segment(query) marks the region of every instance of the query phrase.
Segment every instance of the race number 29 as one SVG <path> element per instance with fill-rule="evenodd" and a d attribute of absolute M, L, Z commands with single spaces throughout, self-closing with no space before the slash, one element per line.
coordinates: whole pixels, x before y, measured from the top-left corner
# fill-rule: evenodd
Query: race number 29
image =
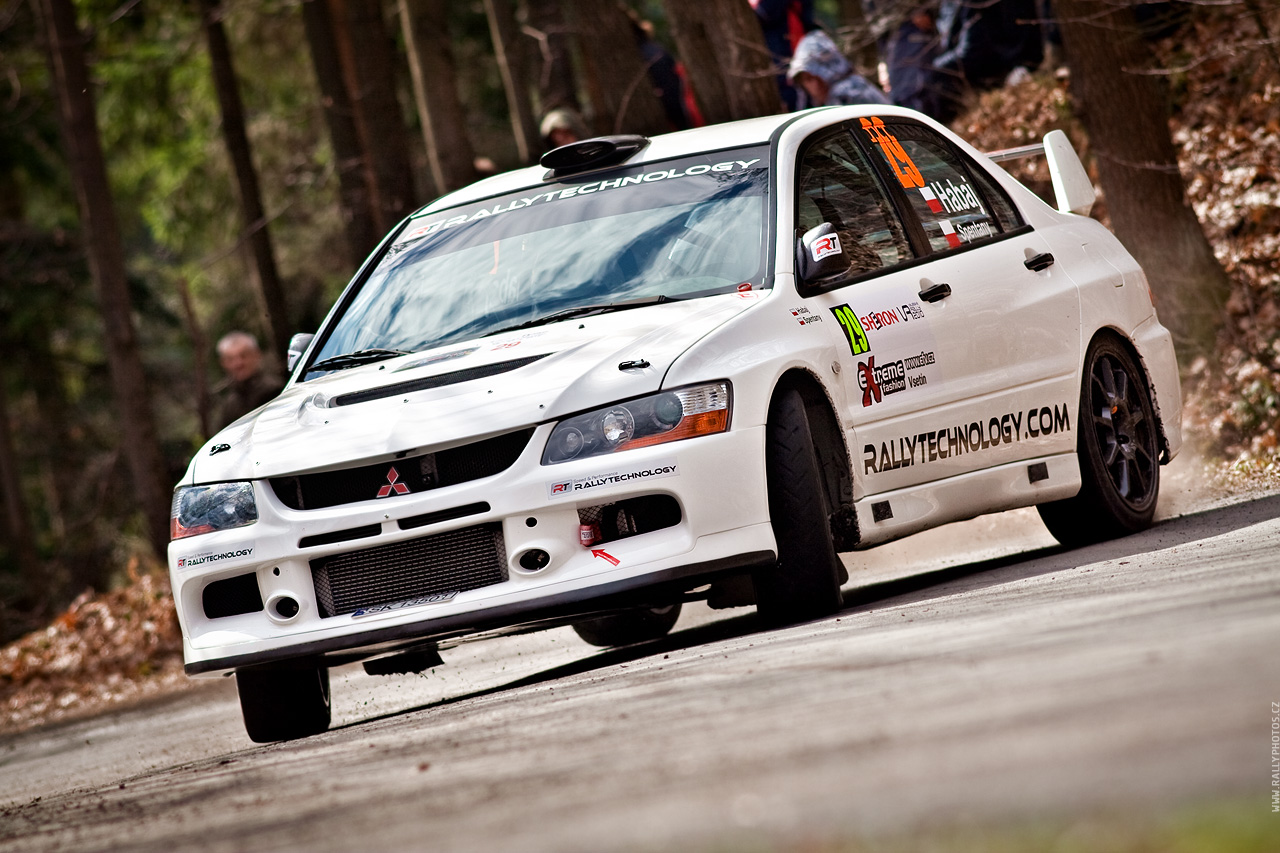
<path fill-rule="evenodd" d="M 921 188 L 925 186 L 925 182 L 919 170 L 896 137 L 885 126 L 881 118 L 860 118 L 861 125 L 872 141 L 879 146 L 887 162 L 905 189 Z"/>
<path fill-rule="evenodd" d="M 867 336 L 859 319 L 848 305 L 844 304 L 831 309 L 844 332 L 851 349 L 852 354 L 856 356 L 869 351 L 870 347 Z"/>

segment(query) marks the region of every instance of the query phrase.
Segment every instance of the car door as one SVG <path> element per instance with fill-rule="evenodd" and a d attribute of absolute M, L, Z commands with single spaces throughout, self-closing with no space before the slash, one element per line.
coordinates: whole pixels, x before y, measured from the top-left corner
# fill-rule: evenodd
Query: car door
<path fill-rule="evenodd" d="M 1026 263 L 1047 253 L 1047 244 L 1024 220 L 994 180 L 939 133 L 907 119 L 862 119 L 850 130 L 854 143 L 876 172 L 874 187 L 889 204 L 889 220 L 908 243 L 875 241 L 883 266 L 815 298 L 834 313 L 849 342 L 849 370 L 841 371 L 848 390 L 849 422 L 856 426 L 855 466 L 869 494 L 907 487 L 1000 464 L 1070 450 L 1074 447 L 1075 386 L 1080 344 L 1079 299 L 1074 282 L 1052 266 L 1034 271 Z M 801 156 L 796 223 L 800 228 L 831 206 L 829 192 L 819 204 L 815 182 L 804 174 L 833 142 L 815 140 Z M 864 224 L 843 240 L 860 253 L 869 234 Z M 855 270 L 870 266 L 866 258 L 854 258 Z"/>
<path fill-rule="evenodd" d="M 875 481 L 865 486 L 874 492 L 879 482 L 892 482 L 894 487 L 917 484 L 928 478 L 930 471 L 910 462 L 915 453 L 915 437 L 930 421 L 942 385 L 936 362 L 936 345 L 927 311 L 918 298 L 917 252 L 869 152 L 856 142 L 851 128 L 843 126 L 817 133 L 799 150 L 796 173 L 796 236 L 828 222 L 851 268 L 835 282 L 798 283 L 804 304 L 792 309 L 802 323 L 816 316 L 823 319 L 822 327 L 836 339 L 838 381 L 844 384 L 842 420 L 855 429 L 850 448 L 856 473 Z M 912 436 L 910 443 L 890 447 L 882 463 L 879 437 L 892 433 Z"/>
<path fill-rule="evenodd" d="M 924 260 L 917 268 L 922 306 L 928 314 L 942 386 L 933 397 L 935 423 L 919 439 L 929 446 L 919 458 L 936 468 L 935 477 L 953 475 L 1008 462 L 1074 450 L 1081 336 L 1079 291 L 1071 278 L 1052 264 L 1047 241 L 1028 225 L 993 177 L 942 134 L 918 122 L 903 118 L 861 119 L 855 136 L 872 151 Z M 878 437 L 886 443 L 895 436 Z"/>

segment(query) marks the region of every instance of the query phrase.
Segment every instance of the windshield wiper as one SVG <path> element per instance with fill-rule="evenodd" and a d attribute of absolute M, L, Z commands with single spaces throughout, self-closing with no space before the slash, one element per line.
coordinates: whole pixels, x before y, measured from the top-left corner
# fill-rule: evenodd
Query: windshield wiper
<path fill-rule="evenodd" d="M 376 362 L 411 353 L 413 351 L 374 348 L 328 357 L 309 366 L 307 373 L 318 370 L 337 370 Z"/>
<path fill-rule="evenodd" d="M 578 306 L 551 313 L 542 317 L 501 328 L 492 332 L 486 333 L 486 337 L 512 331 L 543 325 L 577 317 L 607 313 L 675 301 L 679 301 L 680 297 L 672 297 L 664 295 L 654 296 L 616 302 Z"/>

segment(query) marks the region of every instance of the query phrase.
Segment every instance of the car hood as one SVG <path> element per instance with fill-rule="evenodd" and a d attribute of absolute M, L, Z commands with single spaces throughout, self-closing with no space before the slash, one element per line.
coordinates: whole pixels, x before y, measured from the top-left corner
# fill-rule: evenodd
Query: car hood
<path fill-rule="evenodd" d="M 404 452 L 438 450 L 560 418 L 566 415 L 659 390 L 669 366 L 700 337 L 766 298 L 770 291 L 751 291 L 637 308 L 472 340 L 339 372 L 287 387 L 279 397 L 222 430 L 195 454 L 183 483 L 243 480 L 347 467 L 354 463 L 379 461 Z M 623 362 L 649 363 L 620 370 Z"/>

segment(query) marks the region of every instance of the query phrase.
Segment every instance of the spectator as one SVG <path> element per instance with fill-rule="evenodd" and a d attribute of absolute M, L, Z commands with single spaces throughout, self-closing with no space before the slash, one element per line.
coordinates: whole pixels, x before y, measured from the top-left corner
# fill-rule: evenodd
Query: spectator
<path fill-rule="evenodd" d="M 655 94 L 660 100 L 665 115 L 673 130 L 681 130 L 702 124 L 700 116 L 692 117 L 686 105 L 690 100 L 687 96 L 683 68 L 653 36 L 653 24 L 643 19 L 632 10 L 626 9 L 640 55 L 647 69 Z"/>
<path fill-rule="evenodd" d="M 285 385 L 279 378 L 263 371 L 263 355 L 254 336 L 242 331 L 233 331 L 222 337 L 217 344 L 219 361 L 227 377 L 213 389 L 217 399 L 214 426 L 216 432 L 277 396 Z"/>
<path fill-rule="evenodd" d="M 821 30 L 813 30 L 802 38 L 792 59 L 787 77 L 802 89 L 809 106 L 862 104 L 866 103 L 888 105 L 890 101 L 879 88 L 856 72 L 828 35 Z"/>
<path fill-rule="evenodd" d="M 547 151 L 551 150 L 589 137 L 581 118 L 574 110 L 562 108 L 550 111 L 543 118 L 540 128 L 540 133 Z"/>
<path fill-rule="evenodd" d="M 817 28 L 813 15 L 813 0 L 749 0 L 760 22 L 766 45 L 769 49 L 775 66 L 781 69 L 786 67 L 800 41 L 805 34 Z M 799 94 L 785 74 L 779 74 L 777 78 L 780 95 L 789 112 L 797 109 Z"/>
<path fill-rule="evenodd" d="M 1044 60 L 1043 41 L 1036 0 L 996 0 L 984 3 L 974 3 L 969 0 L 941 0 L 936 22 L 941 41 L 941 51 L 934 61 L 935 68 L 977 90 L 1000 87 L 1016 68 L 1035 69 Z"/>
<path fill-rule="evenodd" d="M 940 39 L 936 29 L 934 12 L 929 6 L 922 6 L 913 10 L 908 18 L 902 21 L 884 43 L 885 59 L 889 84 L 889 96 L 894 104 L 922 112 L 944 123 L 949 122 L 955 115 L 958 102 L 956 86 L 947 85 L 950 81 L 933 68 L 933 64 L 940 51 Z"/>

